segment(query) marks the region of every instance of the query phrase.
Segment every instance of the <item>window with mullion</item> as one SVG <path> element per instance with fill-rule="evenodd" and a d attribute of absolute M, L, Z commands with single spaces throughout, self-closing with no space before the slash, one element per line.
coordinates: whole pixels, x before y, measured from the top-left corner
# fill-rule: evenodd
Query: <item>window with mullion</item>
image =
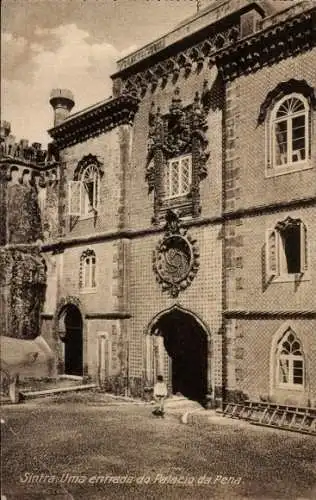
<path fill-rule="evenodd" d="M 279 384 L 287 386 L 287 385 L 302 386 L 304 383 L 303 365 L 303 361 L 301 356 L 286 355 L 280 355 L 279 362 Z"/>
<path fill-rule="evenodd" d="M 290 328 L 283 337 L 279 348 L 278 361 L 278 383 L 280 387 L 289 387 L 302 388 L 304 385 L 304 358 L 301 344 L 296 335 Z"/>
<path fill-rule="evenodd" d="M 308 107 L 306 102 L 300 96 L 296 95 L 283 99 L 276 109 L 273 120 L 272 135 L 272 150 L 273 164 L 276 168 L 281 167 L 295 165 L 296 163 L 306 161 L 308 154 L 308 136 L 309 132 L 308 115 Z"/>
<path fill-rule="evenodd" d="M 87 167 L 84 171 L 82 175 L 82 191 L 83 189 L 82 198 L 82 215 L 85 216 L 90 215 L 93 211 L 97 209 L 98 201 L 98 179 L 99 175 L 97 170 L 95 166 L 92 165 Z"/>
<path fill-rule="evenodd" d="M 167 174 L 166 178 L 167 182 L 166 189 L 166 198 L 168 199 L 175 198 L 181 196 L 187 195 L 191 189 L 192 177 L 192 164 L 191 155 L 187 155 L 180 158 L 169 160 L 167 166 Z"/>

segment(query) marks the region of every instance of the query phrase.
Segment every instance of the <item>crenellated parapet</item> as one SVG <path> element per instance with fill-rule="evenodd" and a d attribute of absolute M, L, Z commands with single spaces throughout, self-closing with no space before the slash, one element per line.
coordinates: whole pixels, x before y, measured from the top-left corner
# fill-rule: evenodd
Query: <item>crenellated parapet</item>
<path fill-rule="evenodd" d="M 22 163 L 34 168 L 45 168 L 50 166 L 59 161 L 59 155 L 58 150 L 53 143 L 48 144 L 47 150 L 42 149 L 42 144 L 34 141 L 30 146 L 28 140 L 22 139 L 17 143 L 15 136 L 11 134 L 11 126 L 9 122 L 1 121 L 0 130 L 0 162 L 6 159 L 9 161 L 14 161 L 17 163 Z"/>
<path fill-rule="evenodd" d="M 60 175 L 59 170 L 59 165 L 55 164 L 51 167 L 40 170 L 31 166 L 26 166 L 24 163 L 20 164 L 14 161 L 10 162 L 6 161 L 2 162 L 0 161 L 2 176 L 2 180 L 7 182 L 8 186 L 19 183 L 19 184 L 24 185 L 36 186 L 37 189 L 43 188 L 49 185 L 56 184 L 59 180 Z"/>
<path fill-rule="evenodd" d="M 45 261 L 41 255 L 40 243 L 43 239 L 45 215 L 46 210 L 41 204 L 42 192 L 47 197 L 48 188 L 55 192 L 59 177 L 59 165 L 55 158 L 49 163 L 45 161 L 39 146 L 28 148 L 26 142 L 21 141 L 19 146 L 10 138 L 10 124 L 2 121 L 1 128 L 0 189 L 0 284 L 0 304 L 1 308 L 0 329 L 2 335 L 24 339 L 33 339 L 40 335 L 40 315 L 42 311 L 45 299 L 46 281 L 46 266 Z"/>

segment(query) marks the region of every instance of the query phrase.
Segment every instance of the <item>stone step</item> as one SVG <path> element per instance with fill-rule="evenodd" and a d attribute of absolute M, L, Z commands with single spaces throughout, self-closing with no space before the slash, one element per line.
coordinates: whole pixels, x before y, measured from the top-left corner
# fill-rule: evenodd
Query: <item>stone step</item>
<path fill-rule="evenodd" d="M 196 401 L 191 400 L 184 398 L 168 398 L 170 399 L 166 399 L 165 406 L 166 407 L 171 409 L 175 409 L 180 408 L 178 409 L 186 408 L 197 409 L 202 408 L 200 404 Z"/>
<path fill-rule="evenodd" d="M 46 389 L 47 390 L 29 391 L 21 391 L 21 393 L 24 399 L 30 399 L 38 397 L 53 395 L 61 393 L 74 392 L 97 388 L 97 384 L 85 384 L 81 385 L 77 385 L 66 387 Z"/>

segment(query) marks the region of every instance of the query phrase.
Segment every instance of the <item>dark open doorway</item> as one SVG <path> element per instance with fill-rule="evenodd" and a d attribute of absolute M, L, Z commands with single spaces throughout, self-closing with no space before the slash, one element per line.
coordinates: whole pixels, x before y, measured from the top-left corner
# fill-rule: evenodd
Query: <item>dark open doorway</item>
<path fill-rule="evenodd" d="M 64 318 L 66 334 L 64 339 L 65 347 L 65 374 L 83 376 L 83 337 L 82 333 L 83 325 L 81 313 L 77 307 L 73 305 L 69 305 L 66 310 L 65 319 Z"/>
<path fill-rule="evenodd" d="M 178 310 L 174 310 L 161 317 L 157 323 L 157 327 L 160 331 L 164 339 L 164 343 L 166 350 L 172 361 L 172 391 L 174 394 L 179 393 L 189 398 L 204 403 L 207 392 L 207 347 L 208 341 L 206 332 L 193 316 L 184 312 Z"/>

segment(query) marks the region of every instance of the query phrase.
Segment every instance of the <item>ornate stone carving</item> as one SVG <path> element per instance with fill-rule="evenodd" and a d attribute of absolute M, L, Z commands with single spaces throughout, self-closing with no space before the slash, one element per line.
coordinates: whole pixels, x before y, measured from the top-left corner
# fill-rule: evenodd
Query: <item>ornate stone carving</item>
<path fill-rule="evenodd" d="M 58 316 L 63 308 L 68 305 L 73 305 L 81 309 L 81 302 L 79 298 L 75 296 L 66 296 L 61 298 L 58 304 L 58 306 L 56 312 L 57 317 Z"/>
<path fill-rule="evenodd" d="M 159 106 L 156 110 L 153 102 L 149 118 L 148 152 L 146 170 L 146 178 L 150 192 L 154 190 L 155 197 L 154 202 L 154 223 L 158 222 L 163 202 L 163 188 L 164 166 L 167 160 L 190 152 L 192 156 L 192 180 L 191 191 L 183 202 L 186 207 L 185 213 L 196 217 L 200 214 L 199 197 L 199 182 L 207 176 L 206 164 L 209 156 L 207 149 L 208 143 L 206 135 L 207 126 L 208 100 L 204 98 L 207 92 L 205 86 L 202 95 L 196 92 L 194 101 L 191 105 L 184 107 L 180 95 L 180 90 L 176 88 L 167 114 L 162 117 Z M 174 201 L 179 207 L 179 201 Z"/>
<path fill-rule="evenodd" d="M 215 61 L 217 66 L 224 81 L 230 81 L 244 74 L 252 73 L 265 66 L 309 50 L 315 46 L 315 23 L 316 11 L 311 1 L 311 9 L 285 19 L 281 23 L 277 22 L 277 18 L 273 16 L 272 19 L 274 24 L 270 26 L 269 18 L 262 21 L 262 29 L 251 38 L 239 39 L 236 43 L 222 49 L 215 54 Z M 288 17 L 289 13 L 287 9 L 279 18 L 281 20 L 283 15 Z"/>
<path fill-rule="evenodd" d="M 54 317 L 54 326 L 55 332 L 58 332 L 58 322 L 62 312 L 67 306 L 71 305 L 76 306 L 82 313 L 82 306 L 81 302 L 79 298 L 75 296 L 65 296 L 60 299 L 57 306 Z"/>
<path fill-rule="evenodd" d="M 153 269 L 156 275 L 156 279 L 162 286 L 163 291 L 168 291 L 172 297 L 177 297 L 180 291 L 185 289 L 190 285 L 196 274 L 199 267 L 199 252 L 196 243 L 190 236 L 186 235 L 186 230 L 180 228 L 178 216 L 173 211 L 168 210 L 166 216 L 165 236 L 159 241 L 153 256 Z"/>
<path fill-rule="evenodd" d="M 302 222 L 301 221 L 300 219 L 293 219 L 292 217 L 288 216 L 288 217 L 283 220 L 284 221 L 279 221 L 276 226 L 276 229 L 283 231 L 294 226 L 300 226 Z"/>
<path fill-rule="evenodd" d="M 153 93 L 158 85 L 165 86 L 169 76 L 175 84 L 182 70 L 185 78 L 195 71 L 200 72 L 205 62 L 213 64 L 213 57 L 216 52 L 224 48 L 227 48 L 236 43 L 240 36 L 239 23 L 231 26 L 219 33 L 213 33 L 208 38 L 201 41 L 192 47 L 182 50 L 179 54 L 170 56 L 142 71 L 131 75 L 123 82 L 123 87 L 125 91 L 139 97 L 143 97 L 149 88 Z"/>
<path fill-rule="evenodd" d="M 46 274 L 47 270 L 45 261 L 40 254 L 39 248 L 35 246 L 25 245 L 24 248 L 21 244 L 18 248 L 2 248 L 0 251 L 0 277 L 7 290 L 7 297 L 3 313 L 6 319 L 4 326 L 3 335 L 19 338 L 28 339 L 32 339 L 36 337 L 40 334 L 40 313 L 42 312 L 45 299 L 46 281 Z"/>

